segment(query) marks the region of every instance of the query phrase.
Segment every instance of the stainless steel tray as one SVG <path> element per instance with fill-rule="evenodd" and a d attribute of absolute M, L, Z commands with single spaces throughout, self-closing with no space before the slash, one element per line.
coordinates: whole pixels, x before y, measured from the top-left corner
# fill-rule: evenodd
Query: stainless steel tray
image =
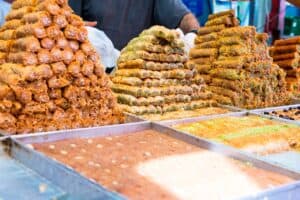
<path fill-rule="evenodd" d="M 125 116 L 125 123 L 123 124 L 135 123 L 139 122 L 144 121 L 144 120 L 134 115 L 132 115 L 128 113 L 126 113 Z M 2 130 L 0 130 L 0 138 L 6 136 L 14 136 L 16 135 L 9 134 L 6 132 Z M 37 134 L 35 133 L 30 133 L 26 134 L 19 134 L 22 135 L 26 135 Z M 64 132 L 69 130 L 60 130 L 62 131 L 57 131 L 60 132 Z M 113 126 L 111 125 L 106 125 L 109 126 Z M 49 133 L 51 133 L 50 131 Z"/>
<path fill-rule="evenodd" d="M 287 122 L 288 123 L 299 124 L 300 126 L 300 121 L 294 120 L 285 119 L 280 117 L 266 114 L 263 113 L 267 112 L 278 111 L 291 108 L 295 108 L 300 107 L 300 104 L 293 104 L 295 105 L 282 106 L 278 107 L 274 107 L 261 109 L 251 110 L 249 111 L 250 113 L 259 114 L 263 115 L 267 117 L 273 117 L 271 118 L 276 119 Z"/>
<path fill-rule="evenodd" d="M 26 144 L 41 143 L 73 138 L 90 138 L 102 136 L 108 136 L 132 133 L 149 129 L 155 130 L 163 134 L 166 134 L 188 143 L 193 144 L 205 149 L 219 153 L 224 155 L 244 162 L 251 163 L 256 167 L 282 174 L 297 180 L 300 180 L 300 174 L 294 172 L 269 163 L 263 160 L 230 147 L 217 143 L 195 137 L 156 123 L 146 122 L 142 122 L 137 124 L 128 124 L 105 127 L 86 129 L 71 130 L 65 133 L 41 133 L 33 135 L 21 136 L 14 137 L 13 141 L 18 144 L 24 149 L 26 148 Z M 290 197 L 290 199 L 295 200 L 300 196 L 296 194 L 300 192 L 300 182 L 298 181 L 291 184 L 285 185 L 272 189 L 270 189 L 252 196 L 243 198 L 241 199 L 249 199 L 253 200 L 264 199 L 273 200 L 282 199 L 282 195 L 285 197 Z M 64 167 L 62 164 L 52 160 L 55 164 L 55 168 L 63 167 L 73 174 L 75 173 L 72 169 Z M 43 157 L 42 154 L 36 152 L 30 149 L 26 149 L 28 151 Z M 27 159 L 25 155 L 23 159 Z"/>
<path fill-rule="evenodd" d="M 7 199 L 20 199 L 29 200 L 36 199 L 47 200 L 51 199 L 78 200 L 84 199 L 87 200 L 110 199 L 122 199 L 122 197 L 115 193 L 110 192 L 70 170 L 66 167 L 34 151 L 30 148 L 21 144 L 17 141 L 10 138 L 10 137 L 0 139 L 0 167 L 1 171 L 0 176 L 1 181 L 0 192 L 0 199 L 6 200 Z"/>
<path fill-rule="evenodd" d="M 172 126 L 180 124 L 197 122 L 199 121 L 203 121 L 212 119 L 225 117 L 232 116 L 240 117 L 250 115 L 255 115 L 273 120 L 290 124 L 299 125 L 300 127 L 300 123 L 295 121 L 287 120 L 281 118 L 275 117 L 268 115 L 267 116 L 259 113 L 260 112 L 254 111 L 244 111 L 242 112 L 230 113 L 219 115 L 210 116 L 202 117 L 187 119 L 164 122 L 158 123 L 164 126 L 172 128 Z M 289 159 L 295 159 L 299 160 L 300 158 L 300 153 L 296 152 L 284 152 L 284 153 L 276 155 L 270 155 L 264 156 L 252 155 L 254 156 L 265 161 L 294 172 L 300 174 L 300 164 L 290 162 Z M 247 155 L 249 153 L 243 152 Z M 189 135 L 191 134 L 187 133 L 185 133 Z M 207 139 L 202 139 L 205 140 Z"/>

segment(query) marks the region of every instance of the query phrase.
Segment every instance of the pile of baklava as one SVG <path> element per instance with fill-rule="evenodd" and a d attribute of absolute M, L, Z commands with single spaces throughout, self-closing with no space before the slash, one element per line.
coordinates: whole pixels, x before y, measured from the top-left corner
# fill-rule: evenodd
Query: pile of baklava
<path fill-rule="evenodd" d="M 222 104 L 231 105 L 244 108 L 250 108 L 265 107 L 283 104 L 288 100 L 288 96 L 286 90 L 285 73 L 277 65 L 273 63 L 271 57 L 269 56 L 266 42 L 267 38 L 267 34 L 258 34 L 254 27 L 239 27 L 233 11 L 226 11 L 216 14 L 210 15 L 208 21 L 205 26 L 199 29 L 197 38 L 195 40 L 195 48 L 190 51 L 190 56 L 191 62 L 194 62 L 200 76 L 204 77 L 208 85 L 208 90 L 213 93 L 213 99 Z"/>
<path fill-rule="evenodd" d="M 138 115 L 161 114 L 181 110 L 192 110 L 210 105 L 212 102 L 206 100 L 211 98 L 211 93 L 205 91 L 205 86 L 203 78 L 196 76 L 195 66 L 191 63 L 186 63 L 187 59 L 184 50 L 184 45 L 178 34 L 175 30 L 170 30 L 161 26 L 155 26 L 144 31 L 137 37 L 130 41 L 128 45 L 122 50 L 118 63 L 118 69 L 112 79 L 113 83 L 113 90 L 120 104 L 124 111 Z"/>
<path fill-rule="evenodd" d="M 98 55 L 88 40 L 87 31 L 81 18 L 75 15 L 69 6 L 67 0 L 16 0 L 12 5 L 12 9 L 6 18 L 6 23 L 0 28 L 0 129 L 10 133 L 23 133 L 95 126 L 121 122 L 123 119 L 117 107 L 117 103 L 110 88 L 110 83 L 108 78 L 105 74 Z"/>
<path fill-rule="evenodd" d="M 299 57 L 300 47 L 300 37 L 294 37 L 292 38 L 279 40 L 275 41 L 275 42 L 274 46 L 270 49 L 270 53 L 273 58 L 274 62 L 278 65 L 285 71 L 287 75 L 286 76 L 287 87 L 289 91 L 292 94 L 296 97 L 299 97 L 300 93 L 300 70 L 299 63 L 300 55 Z"/>

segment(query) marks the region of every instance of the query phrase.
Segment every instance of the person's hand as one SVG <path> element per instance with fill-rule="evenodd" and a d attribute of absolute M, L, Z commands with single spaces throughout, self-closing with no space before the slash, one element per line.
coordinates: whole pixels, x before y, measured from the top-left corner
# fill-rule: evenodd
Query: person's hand
<path fill-rule="evenodd" d="M 85 22 L 85 26 L 95 27 L 97 25 L 97 21 L 85 21 L 84 24 Z"/>

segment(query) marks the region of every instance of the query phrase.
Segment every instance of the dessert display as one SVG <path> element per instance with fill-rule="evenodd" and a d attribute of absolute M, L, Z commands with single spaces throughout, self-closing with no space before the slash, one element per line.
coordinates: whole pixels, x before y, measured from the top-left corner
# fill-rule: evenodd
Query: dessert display
<path fill-rule="evenodd" d="M 297 108 L 289 108 L 281 110 L 272 111 L 268 112 L 264 112 L 265 115 L 270 115 L 275 116 L 286 119 L 291 120 L 293 120 L 300 121 L 300 107 L 295 107 Z"/>
<path fill-rule="evenodd" d="M 12 9 L 6 18 L 6 22 L 0 30 L 0 129 L 10 133 L 24 133 L 96 126 L 108 124 L 119 123 L 123 121 L 122 116 L 117 106 L 117 102 L 110 88 L 110 82 L 105 73 L 99 57 L 89 41 L 87 36 L 88 34 L 83 21 L 79 16 L 75 15 L 69 6 L 67 0 L 46 0 L 40 1 L 18 0 L 12 4 Z"/>
<path fill-rule="evenodd" d="M 113 135 L 94 138 L 78 139 L 71 139 L 39 144 L 33 144 L 35 149 L 63 163 L 68 165 L 85 176 L 94 180 L 105 187 L 121 194 L 130 199 L 200 199 L 205 196 L 208 199 L 219 199 L 220 196 L 227 199 L 231 199 L 248 195 L 252 195 L 266 189 L 295 181 L 285 176 L 257 168 L 249 163 L 244 163 L 213 152 L 208 151 L 176 139 L 170 136 L 151 130 L 146 130 L 140 132 L 118 135 Z"/>
<path fill-rule="evenodd" d="M 287 87 L 290 93 L 291 92 L 295 97 L 299 97 L 300 93 L 300 74 L 299 61 L 300 55 L 299 57 L 300 47 L 300 37 L 292 37 L 294 38 L 283 39 L 275 41 L 274 46 L 270 49 L 270 53 L 273 58 L 274 62 L 278 65 L 285 71 L 287 75 L 286 76 Z"/>
<path fill-rule="evenodd" d="M 300 127 L 295 125 L 283 123 L 279 122 L 256 116 L 246 116 L 244 117 L 227 117 L 217 118 L 210 120 L 185 124 L 175 125 L 174 128 L 191 134 L 197 136 L 205 138 L 224 143 L 251 153 L 262 155 L 293 150 L 298 150 L 300 145 Z"/>
<path fill-rule="evenodd" d="M 177 111 L 164 113 L 165 114 L 152 114 L 144 115 L 140 116 L 147 120 L 154 121 L 160 121 L 165 120 L 178 119 L 203 116 L 209 115 L 222 114 L 224 114 L 230 112 L 229 110 L 224 108 L 218 107 L 212 107 L 201 108 L 194 110 Z"/>
<path fill-rule="evenodd" d="M 193 110 L 214 104 L 214 102 L 209 100 L 211 97 L 211 93 L 205 91 L 205 86 L 203 78 L 196 76 L 195 66 L 188 62 L 184 50 L 184 43 L 180 40 L 179 35 L 175 30 L 170 30 L 161 26 L 154 26 L 149 29 L 144 31 L 136 38 L 132 39 L 129 43 L 121 52 L 120 58 L 118 60 L 118 68 L 113 77 L 112 76 L 113 85 L 112 89 L 117 97 L 119 103 L 125 112 L 127 112 L 138 115 L 157 114 L 163 114 L 175 111 Z"/>
<path fill-rule="evenodd" d="M 210 16 L 205 26 L 199 29 L 197 38 L 195 40 L 195 48 L 190 51 L 190 58 L 192 63 L 196 64 L 199 75 L 205 79 L 208 86 L 208 91 L 212 92 L 213 99 L 221 104 L 232 105 L 243 108 L 252 108 L 265 107 L 285 104 L 289 100 L 289 96 L 286 90 L 285 73 L 280 67 L 272 62 L 272 58 L 269 55 L 266 41 L 268 36 L 265 34 L 256 33 L 255 27 L 239 27 L 233 11 L 226 11 L 220 13 L 214 14 Z"/>

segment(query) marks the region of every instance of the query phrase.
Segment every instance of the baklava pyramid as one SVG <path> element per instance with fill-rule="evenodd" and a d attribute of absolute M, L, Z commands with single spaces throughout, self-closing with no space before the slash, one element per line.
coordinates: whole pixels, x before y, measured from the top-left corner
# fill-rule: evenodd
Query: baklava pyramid
<path fill-rule="evenodd" d="M 243 108 L 252 108 L 265 107 L 285 104 L 288 100 L 289 95 L 286 90 L 285 73 L 279 66 L 273 63 L 272 59 L 269 55 L 266 41 L 268 37 L 266 34 L 258 34 L 254 27 L 238 27 L 238 19 L 235 19 L 233 11 L 227 11 L 211 15 L 204 27 L 200 28 L 198 32 L 198 36 L 195 40 L 196 47 L 190 51 L 191 62 L 195 62 L 199 75 L 204 77 L 208 86 L 208 90 L 213 93 L 213 99 L 222 104 L 231 105 Z"/>
<path fill-rule="evenodd" d="M 121 55 L 118 61 L 118 69 L 111 80 L 114 82 L 113 89 L 117 97 L 120 104 L 124 111 L 138 115 L 161 114 L 183 110 L 193 110 L 199 108 L 206 107 L 214 102 L 209 101 L 211 94 L 205 91 L 205 87 L 204 80 L 200 77 L 196 75 L 195 66 L 190 63 L 186 63 L 187 59 L 184 50 L 184 44 L 175 30 L 170 30 L 161 26 L 154 26 L 149 29 L 144 31 L 137 37 L 130 41 L 128 45 L 122 50 Z"/>
<path fill-rule="evenodd" d="M 82 19 L 73 13 L 66 0 L 17 0 L 12 5 L 12 9 L 6 18 L 6 22 L 0 30 L 0 129 L 10 133 L 24 133 L 95 126 L 122 122 L 123 119 L 111 90 L 109 78 L 105 74 L 98 55 L 88 40 L 87 33 Z"/>

